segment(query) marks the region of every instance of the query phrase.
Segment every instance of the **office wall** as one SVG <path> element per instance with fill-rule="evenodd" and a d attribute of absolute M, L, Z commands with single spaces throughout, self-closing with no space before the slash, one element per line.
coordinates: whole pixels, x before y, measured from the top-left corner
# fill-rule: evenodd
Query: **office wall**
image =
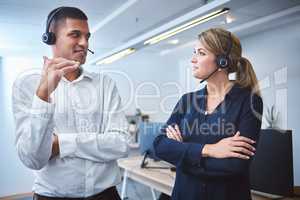
<path fill-rule="evenodd" d="M 293 132 L 294 177 L 295 185 L 300 185 L 300 160 L 298 159 L 300 156 L 300 129 L 299 122 L 300 110 L 297 105 L 300 97 L 299 91 L 300 79 L 300 68 L 298 59 L 300 50 L 299 41 L 300 43 L 300 20 L 297 23 L 289 24 L 271 30 L 256 34 L 250 36 L 242 39 L 243 44 L 245 48 L 245 55 L 251 59 L 260 80 L 263 80 L 265 88 L 262 90 L 265 104 L 267 106 L 275 105 L 277 107 L 279 114 L 279 119 L 278 126 L 284 128 L 291 129 Z"/>
<path fill-rule="evenodd" d="M 32 171 L 28 169 L 22 164 L 17 155 L 14 144 L 15 137 L 14 130 L 14 124 L 11 107 L 11 90 L 13 81 L 20 72 L 34 67 L 41 66 L 41 62 L 36 61 L 36 60 L 29 57 L 21 57 L 4 57 L 2 60 L 2 65 L 0 64 L 0 108 L 1 112 L 0 129 L 0 135 L 1 147 L 0 158 L 1 162 L 0 167 L 0 197 L 17 193 L 30 192 L 33 182 L 34 177 Z"/>
<path fill-rule="evenodd" d="M 102 72 L 110 75 L 116 82 L 123 102 L 124 108 L 126 114 L 133 114 L 136 108 L 140 108 L 142 112 L 149 115 L 151 121 L 157 121 L 162 122 L 166 120 L 183 90 L 179 84 L 178 75 L 178 61 L 175 57 L 161 56 L 159 50 L 148 50 L 146 49 L 141 52 L 137 52 L 133 55 L 116 62 L 108 66 L 94 66 L 89 68 L 91 71 Z"/>

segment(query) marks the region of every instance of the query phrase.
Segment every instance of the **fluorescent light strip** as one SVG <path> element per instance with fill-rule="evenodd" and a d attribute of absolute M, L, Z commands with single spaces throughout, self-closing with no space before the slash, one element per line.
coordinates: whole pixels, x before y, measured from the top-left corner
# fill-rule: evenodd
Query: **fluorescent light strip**
<path fill-rule="evenodd" d="M 107 64 L 109 64 L 126 56 L 130 54 L 131 54 L 137 50 L 133 48 L 129 48 L 124 50 L 123 50 L 110 56 L 103 59 L 97 62 L 96 65 Z"/>
<path fill-rule="evenodd" d="M 154 39 L 150 41 L 149 40 L 149 44 L 153 44 L 158 43 L 158 42 L 168 38 L 179 33 L 191 28 L 202 23 L 209 21 L 209 20 L 218 16 L 224 13 L 220 13 L 220 14 L 204 19 L 203 20 L 190 25 L 176 31 L 172 32 L 169 33 L 169 34 L 161 36 L 162 37 L 155 38 L 155 41 Z"/>
<path fill-rule="evenodd" d="M 156 36 L 144 42 L 144 45 L 158 43 L 158 42 L 168 38 L 188 29 L 189 29 L 195 26 L 208 21 L 214 18 L 223 14 L 227 13 L 229 10 L 228 8 L 223 8 L 223 9 L 215 11 L 209 14 L 200 17 L 182 25 Z M 137 50 L 133 48 L 128 48 L 105 58 L 97 62 L 96 65 L 107 64 L 109 64 L 126 56 L 135 52 Z"/>
<path fill-rule="evenodd" d="M 223 9 L 215 11 L 211 13 L 198 18 L 191 21 L 173 29 L 165 32 L 150 39 L 144 42 L 144 45 L 150 44 L 154 44 L 158 42 L 168 38 L 172 36 L 188 29 L 200 24 L 208 21 L 216 17 L 226 13 L 230 11 L 229 10 L 228 8 L 223 8 Z"/>

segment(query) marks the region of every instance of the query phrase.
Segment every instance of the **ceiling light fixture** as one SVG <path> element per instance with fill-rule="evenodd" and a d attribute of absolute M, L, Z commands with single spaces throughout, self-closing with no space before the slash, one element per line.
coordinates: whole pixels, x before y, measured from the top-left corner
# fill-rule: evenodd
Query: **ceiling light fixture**
<path fill-rule="evenodd" d="M 137 50 L 133 48 L 129 48 L 124 50 L 123 50 L 111 55 L 100 60 L 96 63 L 96 65 L 109 64 L 124 57 L 129 55 L 130 54 L 134 53 Z"/>
<path fill-rule="evenodd" d="M 235 21 L 236 19 L 231 13 L 227 13 L 225 17 L 225 20 L 226 24 L 229 24 Z"/>
<path fill-rule="evenodd" d="M 216 17 L 226 13 L 229 12 L 229 8 L 225 8 L 218 10 L 208 14 L 195 19 L 184 24 L 174 28 L 168 31 L 162 33 L 149 39 L 144 42 L 144 45 L 149 45 L 157 43 L 161 41 L 177 34 L 193 27 L 200 24 L 208 21 Z"/>
<path fill-rule="evenodd" d="M 175 45 L 179 43 L 179 40 L 177 39 L 172 39 L 174 40 L 170 40 L 166 43 L 170 44 Z"/>

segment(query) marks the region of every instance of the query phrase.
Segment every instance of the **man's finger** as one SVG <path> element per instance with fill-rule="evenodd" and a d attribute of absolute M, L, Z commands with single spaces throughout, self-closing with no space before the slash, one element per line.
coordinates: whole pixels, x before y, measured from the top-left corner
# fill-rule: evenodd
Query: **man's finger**
<path fill-rule="evenodd" d="M 51 59 L 45 56 L 43 57 L 46 57 L 48 61 L 52 64 L 58 64 L 66 61 L 77 62 L 79 61 L 77 61 L 68 59 L 61 57 L 56 57 Z"/>
<path fill-rule="evenodd" d="M 79 68 L 77 67 L 79 66 L 74 65 L 76 66 L 71 66 L 65 67 L 59 70 L 63 73 L 63 75 L 74 71 Z"/>
<path fill-rule="evenodd" d="M 52 63 L 56 64 L 66 61 L 72 61 L 76 62 L 73 60 L 68 59 L 61 57 L 54 57 L 56 58 L 52 58 L 51 61 Z"/>
<path fill-rule="evenodd" d="M 47 56 L 43 56 L 44 63 L 50 60 L 49 59 Z"/>
<path fill-rule="evenodd" d="M 50 63 L 50 61 L 48 57 L 47 56 L 43 56 L 43 69 L 47 68 Z"/>
<path fill-rule="evenodd" d="M 61 69 L 68 66 L 75 66 L 76 64 L 77 68 L 79 66 L 79 62 L 72 61 L 66 60 L 68 61 L 64 61 L 60 63 L 53 65 L 53 68 L 56 69 Z"/>

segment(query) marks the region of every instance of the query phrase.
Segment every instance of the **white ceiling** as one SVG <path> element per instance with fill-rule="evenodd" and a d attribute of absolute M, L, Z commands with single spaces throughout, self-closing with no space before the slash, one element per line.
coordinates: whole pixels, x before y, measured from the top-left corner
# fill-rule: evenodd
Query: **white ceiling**
<path fill-rule="evenodd" d="M 49 12 L 56 7 L 65 5 L 78 7 L 88 14 L 90 29 L 94 31 L 90 43 L 90 48 L 97 53 L 89 57 L 89 61 L 129 44 L 137 38 L 159 28 L 175 19 L 192 12 L 204 5 L 205 0 L 127 0 L 129 1 L 121 0 L 53 0 L 44 1 L 36 0 L 0 0 L 0 56 L 39 56 L 49 53 L 49 49 L 41 41 L 41 36 L 45 28 L 46 17 Z M 271 27 L 281 23 L 287 23 L 300 17 L 300 12 L 294 12 L 290 15 L 286 14 L 278 18 L 261 22 L 259 20 L 266 16 L 270 16 L 290 8 L 300 5 L 300 0 L 215 0 L 211 4 L 222 1 L 227 2 L 221 7 L 230 7 L 231 13 L 236 19 L 233 23 L 224 25 L 224 17 L 219 17 L 175 36 L 180 41 L 178 45 L 181 45 L 195 39 L 200 31 L 212 26 L 222 26 L 237 31 L 239 35 L 245 35 Z M 146 52 L 158 52 L 172 48 L 176 48 L 176 45 L 171 45 L 166 42 L 161 43 L 142 49 Z M 239 28 L 248 23 L 248 28 Z M 250 24 L 257 19 L 257 23 Z"/>

